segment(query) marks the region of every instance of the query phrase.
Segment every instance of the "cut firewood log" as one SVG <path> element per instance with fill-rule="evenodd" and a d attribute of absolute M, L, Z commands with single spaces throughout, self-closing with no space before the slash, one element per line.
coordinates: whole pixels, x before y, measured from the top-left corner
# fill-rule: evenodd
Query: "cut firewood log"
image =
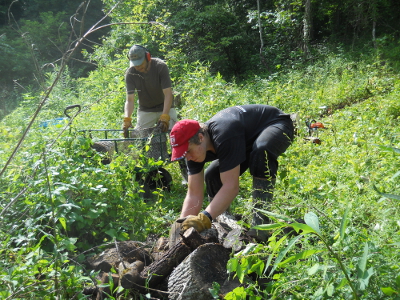
<path fill-rule="evenodd" d="M 191 251 L 189 247 L 183 243 L 177 243 L 173 248 L 169 249 L 165 255 L 159 260 L 154 262 L 150 265 L 144 268 L 144 269 L 140 274 L 141 277 L 146 279 L 148 286 L 152 287 L 160 283 L 165 277 L 169 275 L 176 266 L 180 264 L 181 261 L 190 254 Z"/>
<path fill-rule="evenodd" d="M 244 230 L 237 228 L 235 229 L 234 229 L 228 233 L 223 242 L 223 246 L 228 249 L 232 249 L 234 252 L 238 252 L 239 251 L 243 248 L 244 244 L 244 243 L 241 239 L 240 241 L 240 236 Z"/>
<path fill-rule="evenodd" d="M 199 246 L 206 243 L 218 242 L 217 233 L 215 229 L 204 230 L 200 235 L 194 228 L 189 228 L 182 236 L 182 240 L 170 249 L 158 260 L 146 267 L 141 271 L 133 265 L 125 267 L 121 267 L 121 284 L 124 283 L 123 287 L 127 289 L 132 288 L 137 288 L 137 286 L 143 286 L 145 281 L 148 287 L 154 287 L 163 281 L 173 270 L 177 266 L 194 250 Z"/>
<path fill-rule="evenodd" d="M 144 248 L 145 247 L 137 242 L 131 241 L 126 241 L 122 242 L 115 243 L 116 247 L 106 250 L 100 254 L 90 258 L 87 260 L 91 268 L 95 270 L 100 270 L 105 272 L 109 272 L 113 268 L 117 269 L 120 262 L 126 262 L 130 263 L 134 262 L 138 260 L 142 261 L 145 265 L 149 265 L 152 261 L 152 258 Z"/>
<path fill-rule="evenodd" d="M 219 242 L 218 238 L 218 234 L 216 230 L 214 229 L 210 229 L 202 231 L 204 232 L 199 233 L 192 227 L 185 231 L 181 237 L 183 242 L 190 247 L 191 251 L 193 251 L 200 246 L 207 243 L 217 243 Z"/>
<path fill-rule="evenodd" d="M 170 228 L 169 237 L 168 247 L 171 248 L 180 242 L 181 238 L 180 234 L 180 230 L 182 223 L 174 222 Z"/>
<path fill-rule="evenodd" d="M 145 278 L 140 277 L 140 272 L 143 270 L 144 266 L 143 262 L 139 261 L 137 261 L 130 264 L 125 264 L 121 262 L 118 269 L 119 273 L 120 280 L 120 284 L 123 288 L 127 289 L 134 288 L 140 291 L 143 289 L 144 291 L 145 282 Z"/>
<path fill-rule="evenodd" d="M 209 243 L 200 246 L 194 251 L 177 267 L 174 270 L 169 277 L 168 286 L 169 299 L 174 300 L 182 299 L 189 300 L 209 300 L 213 298 L 209 290 L 212 286 L 213 282 L 223 284 L 227 278 L 226 266 L 230 252 L 220 244 L 213 243 Z"/>

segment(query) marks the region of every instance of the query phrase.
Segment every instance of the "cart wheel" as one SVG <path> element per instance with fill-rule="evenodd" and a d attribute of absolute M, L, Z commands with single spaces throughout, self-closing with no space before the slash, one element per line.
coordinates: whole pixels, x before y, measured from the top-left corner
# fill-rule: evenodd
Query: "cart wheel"
<path fill-rule="evenodd" d="M 102 141 L 100 142 L 95 142 L 91 147 L 102 155 L 102 164 L 106 165 L 110 163 L 112 159 L 111 157 L 114 151 L 114 145 L 112 142 Z"/>
<path fill-rule="evenodd" d="M 166 170 L 163 168 L 158 168 L 157 170 L 151 171 L 146 175 L 145 179 L 145 183 L 150 189 L 151 190 L 155 190 L 160 188 L 165 190 L 170 191 L 171 188 L 172 178 L 171 174 Z"/>

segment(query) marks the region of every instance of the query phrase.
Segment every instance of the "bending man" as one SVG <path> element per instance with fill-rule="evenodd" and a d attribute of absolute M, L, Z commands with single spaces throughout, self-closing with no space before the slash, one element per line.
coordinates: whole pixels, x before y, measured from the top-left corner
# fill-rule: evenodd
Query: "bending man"
<path fill-rule="evenodd" d="M 228 108 L 219 112 L 208 121 L 202 124 L 194 120 L 182 120 L 176 123 L 170 132 L 170 140 L 172 148 L 172 160 L 186 159 L 188 168 L 188 190 L 183 205 L 180 218 L 186 218 L 182 225 L 183 230 L 193 226 L 199 231 L 211 227 L 211 220 L 227 210 L 239 191 L 239 178 L 248 168 L 253 178 L 253 200 L 256 208 L 266 207 L 272 200 L 272 193 L 278 168 L 278 158 L 291 144 L 294 133 L 293 123 L 289 115 L 274 107 L 265 105 L 243 105 Z M 268 218 L 253 211 L 252 226 L 268 223 Z M 250 230 L 248 234 L 260 241 L 264 241 L 268 238 L 265 231 Z M 203 203 L 204 182 L 210 202 L 204 211 L 200 213 Z M 206 171 L 204 171 L 205 162 L 211 162 Z"/>

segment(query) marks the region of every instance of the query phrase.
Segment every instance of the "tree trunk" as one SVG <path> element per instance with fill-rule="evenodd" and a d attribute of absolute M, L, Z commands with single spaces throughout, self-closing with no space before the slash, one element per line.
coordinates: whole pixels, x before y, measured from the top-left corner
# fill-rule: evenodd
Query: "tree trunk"
<path fill-rule="evenodd" d="M 209 290 L 212 286 L 213 282 L 218 282 L 221 286 L 227 278 L 226 265 L 229 258 L 229 251 L 220 244 L 212 243 L 208 243 L 199 247 L 188 256 L 171 274 L 168 281 L 168 287 L 169 299 L 176 300 L 180 299 L 191 300 L 208 300 L 213 298 Z"/>
<path fill-rule="evenodd" d="M 305 0 L 305 11 L 303 21 L 303 44 L 304 58 L 307 59 L 309 58 L 309 44 L 311 37 L 311 0 Z"/>

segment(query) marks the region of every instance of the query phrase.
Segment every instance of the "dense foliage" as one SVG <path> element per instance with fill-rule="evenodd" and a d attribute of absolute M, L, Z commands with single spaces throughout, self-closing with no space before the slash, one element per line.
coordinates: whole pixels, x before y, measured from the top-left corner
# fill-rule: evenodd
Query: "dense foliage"
<path fill-rule="evenodd" d="M 93 282 L 96 275 L 84 266 L 85 257 L 102 250 L 114 241 L 131 239 L 141 241 L 167 235 L 170 225 L 179 214 L 185 192 L 177 164 L 148 160 L 145 153 L 138 156 L 115 155 L 109 165 L 102 164 L 103 157 L 89 146 L 95 139 L 81 134 L 80 129 L 120 128 L 124 96 L 123 74 L 127 65 L 126 52 L 133 42 L 144 44 L 154 55 L 166 58 L 174 80 L 174 91 L 182 96 L 178 108 L 180 116 L 204 121 L 221 109 L 234 105 L 256 103 L 274 105 L 288 112 L 299 112 L 301 119 L 298 137 L 281 159 L 274 201 L 270 211 L 277 223 L 267 228 L 273 235 L 266 244 L 252 244 L 231 258 L 226 268 L 244 284 L 227 295 L 223 299 L 398 299 L 400 295 L 400 204 L 399 157 L 400 93 L 398 23 L 394 12 L 399 10 L 397 1 L 311 1 L 313 30 L 309 40 L 303 40 L 304 3 L 277 1 L 262 4 L 258 13 L 257 3 L 245 1 L 125 1 L 115 7 L 115 1 L 104 0 L 104 11 L 112 11 L 110 17 L 114 24 L 101 46 L 83 52 L 87 60 L 98 66 L 82 78 L 72 64 L 56 63 L 53 68 L 32 70 L 47 88 L 41 91 L 33 86 L 25 85 L 16 109 L 0 121 L 0 253 L 0 299 L 84 299 L 81 288 Z M 22 60 L 53 62 L 57 48 L 67 58 L 68 50 L 47 44 L 44 37 L 52 31 L 70 33 L 70 28 L 61 26 L 59 21 L 70 14 L 72 10 L 47 8 L 44 1 L 32 1 L 39 6 L 25 6 L 22 0 L 14 13 L 17 19 L 43 41 L 43 47 L 36 56 L 23 49 L 21 40 L 8 41 L 8 35 L 0 35 L 0 49 L 10 56 L 0 62 L 1 80 L 16 79 Z M 150 201 L 143 200 L 143 186 L 138 179 L 146 172 L 160 164 L 173 175 L 171 191 L 155 190 Z M 241 189 L 232 206 L 232 211 L 242 217 L 242 226 L 249 226 L 251 206 L 251 176 L 246 172 L 240 181 Z M 318 132 L 321 144 L 310 143 L 305 123 L 314 118 L 326 126 Z M 294 238 L 281 233 L 288 224 L 281 221 L 305 218 L 308 224 L 291 224 L 302 233 Z M 48 121 L 64 117 L 64 108 L 72 104 L 80 104 L 82 111 L 73 110 L 67 119 Z M 260 60 L 259 14 L 265 41 Z M 72 46 L 61 33 L 60 45 Z M 1 100 L 14 101 L 10 93 L 4 93 Z M 11 64 L 15 73 L 3 71 Z M 218 286 L 214 285 L 213 293 L 218 296 Z M 375 27 L 376 37 L 369 36 Z"/>

